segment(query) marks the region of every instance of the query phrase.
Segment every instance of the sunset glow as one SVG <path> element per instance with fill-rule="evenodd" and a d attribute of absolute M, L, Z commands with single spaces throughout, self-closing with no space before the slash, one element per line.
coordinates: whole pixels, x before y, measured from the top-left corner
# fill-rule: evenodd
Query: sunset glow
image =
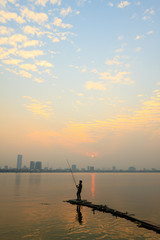
<path fill-rule="evenodd" d="M 139 168 L 160 168 L 160 150 L 159 146 L 160 138 L 160 75 L 159 60 L 160 48 L 159 44 L 160 34 L 159 28 L 160 24 L 160 4 L 158 0 L 140 1 L 87 1 L 78 0 L 73 2 L 60 0 L 56 1 L 47 0 L 35 1 L 1 0 L 0 5 L 0 55 L 1 111 L 1 157 L 0 166 L 8 165 L 15 166 L 17 153 L 23 153 L 24 165 L 29 165 L 29 161 L 37 159 L 42 161 L 45 166 L 47 162 L 55 167 L 64 167 L 64 161 L 66 157 L 78 166 L 83 167 L 90 165 L 107 168 L 114 166 L 125 168 L 132 166 Z"/>

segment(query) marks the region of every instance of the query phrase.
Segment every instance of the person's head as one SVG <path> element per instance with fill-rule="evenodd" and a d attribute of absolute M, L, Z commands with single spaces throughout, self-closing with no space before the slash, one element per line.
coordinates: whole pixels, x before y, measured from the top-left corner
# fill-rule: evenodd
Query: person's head
<path fill-rule="evenodd" d="M 78 181 L 81 183 L 82 183 L 82 180 Z"/>

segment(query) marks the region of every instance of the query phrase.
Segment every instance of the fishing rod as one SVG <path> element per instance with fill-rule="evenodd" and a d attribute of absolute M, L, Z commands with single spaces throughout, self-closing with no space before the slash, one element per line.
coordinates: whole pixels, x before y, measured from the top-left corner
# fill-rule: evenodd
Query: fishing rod
<path fill-rule="evenodd" d="M 77 189 L 77 186 L 75 178 L 73 174 L 73 172 L 70 165 L 68 160 L 66 159 L 67 162 L 72 175 L 72 177 L 76 187 Z"/>

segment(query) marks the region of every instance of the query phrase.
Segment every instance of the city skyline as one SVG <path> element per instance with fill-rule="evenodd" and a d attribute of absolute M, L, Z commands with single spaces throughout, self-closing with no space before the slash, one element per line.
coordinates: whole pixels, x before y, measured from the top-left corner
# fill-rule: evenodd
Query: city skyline
<path fill-rule="evenodd" d="M 18 151 L 24 154 L 23 162 L 36 161 L 41 161 L 47 166 L 64 167 L 67 158 L 72 162 L 81 167 L 86 166 L 116 166 L 120 169 L 125 169 L 130 166 L 160 169 L 160 150 L 159 146 L 160 138 L 160 47 L 159 43 L 160 35 L 160 4 L 158 0 L 141 1 L 102 0 L 98 1 L 80 0 L 71 1 L 55 0 L 32 0 L 26 1 L 12 0 L 1 0 L 0 5 L 0 82 L 1 100 L 0 104 L 1 110 L 1 144 L 0 159 L 1 165 L 14 165 Z"/>
<path fill-rule="evenodd" d="M 2 167 L 0 164 L 0 172 L 43 172 L 160 172 L 160 169 L 154 168 L 148 169 L 146 168 L 138 169 L 134 166 L 129 166 L 128 168 L 124 169 L 120 168 L 120 169 L 115 166 L 110 167 L 104 166 L 102 168 L 98 167 L 93 166 L 95 165 L 89 166 L 84 166 L 80 168 L 80 167 L 73 163 L 71 166 L 67 159 L 68 165 L 67 169 L 66 166 L 61 168 L 52 167 L 46 166 L 43 165 L 43 162 L 39 161 L 30 161 L 28 166 L 22 164 L 22 157 L 24 157 L 20 154 L 18 154 L 17 159 L 17 167 L 10 166 L 6 165 Z"/>

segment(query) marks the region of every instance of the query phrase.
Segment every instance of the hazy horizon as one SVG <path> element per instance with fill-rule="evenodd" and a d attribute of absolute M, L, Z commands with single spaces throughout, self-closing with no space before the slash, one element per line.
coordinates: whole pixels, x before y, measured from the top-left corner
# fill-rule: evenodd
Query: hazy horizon
<path fill-rule="evenodd" d="M 16 166 L 18 153 L 23 155 L 23 165 L 29 165 L 29 161 L 42 161 L 44 167 L 48 165 L 54 168 L 67 168 L 66 159 L 80 168 L 93 165 L 97 168 L 110 168 L 114 166 L 125 169 L 131 166 L 138 168 L 160 168 L 160 72 L 160 46 L 159 42 L 160 36 L 160 2 L 155 0 L 128 1 L 112 0 L 108 1 L 104 0 L 97 1 L 81 0 L 70 1 L 56 0 L 32 0 L 28 1 L 8 0 L 1 0 L 0 5 L 0 47 L 1 131 L 1 137 L 0 166 Z"/>

